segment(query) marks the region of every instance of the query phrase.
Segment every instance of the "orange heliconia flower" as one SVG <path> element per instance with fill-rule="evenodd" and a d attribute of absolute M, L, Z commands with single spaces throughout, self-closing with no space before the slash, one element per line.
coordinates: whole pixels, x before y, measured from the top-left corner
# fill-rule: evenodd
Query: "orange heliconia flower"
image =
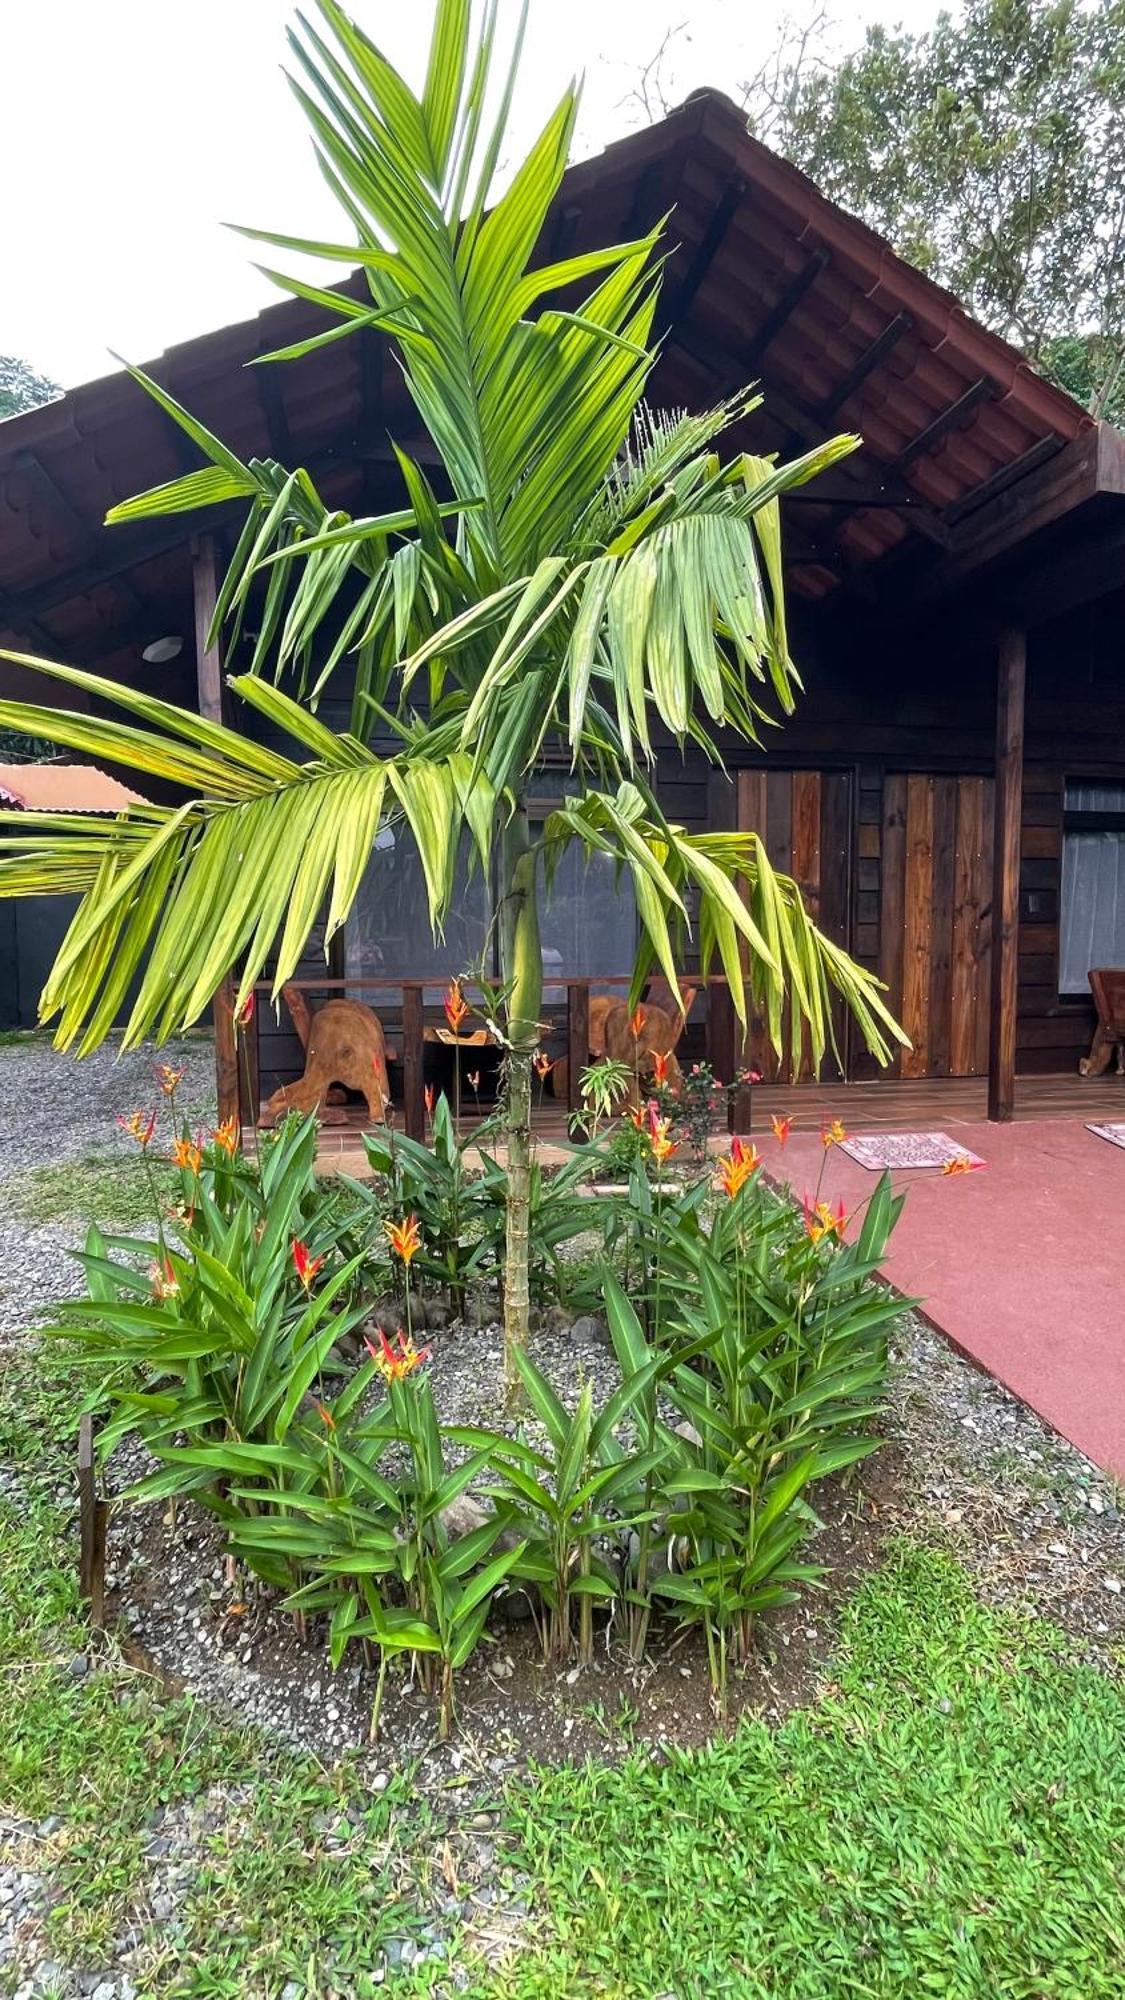
<path fill-rule="evenodd" d="M 423 1092 L 425 1108 L 427 1116 L 432 1120 L 434 1110 L 435 1098 L 434 1085 L 426 1085 Z"/>
<path fill-rule="evenodd" d="M 839 1200 L 834 1211 L 823 1199 L 811 1205 L 806 1197 L 804 1205 L 804 1215 L 806 1232 L 815 1245 L 827 1237 L 842 1240 L 846 1223 L 846 1217 L 843 1200 Z"/>
<path fill-rule="evenodd" d="M 736 1135 L 732 1140 L 731 1153 L 719 1160 L 719 1170 L 721 1181 L 728 1198 L 733 1199 L 745 1183 L 761 1165 L 761 1158 L 753 1144 L 745 1145 Z"/>
<path fill-rule="evenodd" d="M 532 1064 L 536 1074 L 542 1082 L 550 1074 L 554 1067 L 554 1063 L 544 1050 L 538 1050 Z"/>
<path fill-rule="evenodd" d="M 200 1146 L 185 1136 L 174 1142 L 171 1155 L 173 1165 L 192 1174 L 198 1174 L 202 1163 L 202 1154 Z"/>
<path fill-rule="evenodd" d="M 324 1262 L 324 1256 L 312 1257 L 305 1243 L 299 1239 L 294 1239 L 292 1243 L 292 1257 L 297 1276 L 307 1293 L 311 1288 L 312 1283 Z"/>
<path fill-rule="evenodd" d="M 822 1125 L 821 1132 L 821 1141 L 825 1149 L 843 1142 L 847 1136 L 846 1130 L 842 1122 L 838 1117 Z"/>
<path fill-rule="evenodd" d="M 669 1058 L 667 1053 L 653 1052 L 653 1070 L 654 1080 L 657 1086 L 661 1087 L 665 1085 L 667 1080 Z"/>
<path fill-rule="evenodd" d="M 212 1143 L 233 1156 L 239 1149 L 239 1130 L 237 1118 L 232 1114 L 211 1132 Z"/>
<path fill-rule="evenodd" d="M 171 1098 L 186 1074 L 186 1066 L 177 1067 L 165 1063 L 155 1065 L 154 1075 L 161 1092 L 165 1097 Z"/>
<path fill-rule="evenodd" d="M 252 990 L 248 995 L 242 1007 L 236 1015 L 236 1024 L 241 1027 L 247 1027 L 253 1018 L 255 1007 L 255 995 Z"/>
<path fill-rule="evenodd" d="M 337 1427 L 335 1420 L 330 1411 L 321 1402 L 315 1402 L 314 1406 L 318 1415 L 328 1431 L 335 1432 Z"/>
<path fill-rule="evenodd" d="M 941 1173 L 947 1176 L 964 1174 L 983 1169 L 986 1162 L 972 1159 L 968 1154 L 960 1154 L 942 1163 Z"/>
<path fill-rule="evenodd" d="M 481 1079 L 481 1072 L 478 1070 L 467 1073 L 467 1081 L 475 1094 L 479 1090 Z"/>
<path fill-rule="evenodd" d="M 629 1109 L 626 1115 L 638 1131 L 643 1131 L 648 1129 L 650 1111 L 652 1107 L 648 1106 L 643 1107 L 638 1105 Z"/>
<path fill-rule="evenodd" d="M 384 1222 L 384 1231 L 393 1252 L 400 1257 L 407 1268 L 421 1247 L 421 1236 L 420 1227 L 416 1216 L 411 1215 L 398 1223 L 388 1220 Z"/>
<path fill-rule="evenodd" d="M 454 979 L 450 983 L 444 1002 L 444 1010 L 450 1027 L 454 1033 L 459 1033 L 462 1025 L 471 1010 L 464 999 L 459 979 Z"/>
<path fill-rule="evenodd" d="M 127 1116 L 118 1116 L 116 1121 L 119 1127 L 135 1140 L 142 1151 L 146 1150 L 152 1139 L 156 1124 L 157 1115 L 155 1107 L 148 1116 L 137 1110 Z"/>
<path fill-rule="evenodd" d="M 411 1338 L 399 1330 L 393 1343 L 389 1341 L 384 1331 L 379 1329 L 379 1348 L 370 1339 L 365 1337 L 365 1343 L 376 1366 L 389 1382 L 403 1380 L 430 1358 L 430 1348 L 416 1349 Z"/>
<path fill-rule="evenodd" d="M 155 1260 L 150 1264 L 148 1273 L 153 1296 L 158 1302 L 179 1295 L 180 1287 L 170 1260 L 166 1257 L 161 1260 Z"/>
<path fill-rule="evenodd" d="M 635 1040 L 639 1040 L 646 1023 L 646 1016 L 644 1008 L 638 1004 L 630 1021 L 630 1030 Z"/>
<path fill-rule="evenodd" d="M 781 1146 L 786 1143 L 790 1135 L 792 1127 L 792 1118 L 788 1116 L 782 1117 L 774 1113 L 771 1117 L 771 1124 L 774 1135 Z"/>
<path fill-rule="evenodd" d="M 649 1136 L 652 1153 L 658 1164 L 662 1164 L 678 1149 L 676 1144 L 668 1137 L 671 1123 L 670 1118 L 662 1118 L 657 1115 L 655 1105 L 650 1103 L 648 1120 Z"/>

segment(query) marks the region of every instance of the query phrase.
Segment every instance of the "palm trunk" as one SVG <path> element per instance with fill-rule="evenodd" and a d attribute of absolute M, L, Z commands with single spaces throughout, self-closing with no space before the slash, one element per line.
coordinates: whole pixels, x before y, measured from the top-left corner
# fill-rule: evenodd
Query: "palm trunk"
<path fill-rule="evenodd" d="M 532 1153 L 531 1144 L 532 1061 L 538 1043 L 542 990 L 542 956 L 537 907 L 536 858 L 530 847 L 526 810 L 521 806 L 503 832 L 502 852 L 504 890 L 501 927 L 502 973 L 508 992 L 508 1077 L 505 1122 L 508 1182 L 504 1292 L 505 1369 L 510 1397 L 518 1394 L 520 1382 L 513 1355 L 528 1342 L 530 1315 L 529 1262 L 529 1218 Z"/>

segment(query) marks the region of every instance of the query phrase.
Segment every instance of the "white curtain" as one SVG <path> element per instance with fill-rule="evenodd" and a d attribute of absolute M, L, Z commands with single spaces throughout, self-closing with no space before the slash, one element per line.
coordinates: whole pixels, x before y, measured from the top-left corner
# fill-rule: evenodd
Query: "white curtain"
<path fill-rule="evenodd" d="M 1087 993 L 1089 969 L 1125 967 L 1125 833 L 1118 831 L 1068 831 L 1064 839 L 1061 893 L 1060 953 L 1060 992 Z M 1067 812 L 1125 812 L 1125 787 L 1071 783 L 1066 788 Z"/>

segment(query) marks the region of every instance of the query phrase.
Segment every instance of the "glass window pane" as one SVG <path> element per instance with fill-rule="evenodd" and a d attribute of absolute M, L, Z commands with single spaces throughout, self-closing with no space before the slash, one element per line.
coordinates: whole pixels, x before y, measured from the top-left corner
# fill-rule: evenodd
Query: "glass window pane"
<path fill-rule="evenodd" d="M 432 973 L 440 983 L 426 993 L 427 1001 L 437 1001 L 447 979 L 479 964 L 488 939 L 489 895 L 479 864 L 468 870 L 470 838 L 466 833 L 459 853 L 453 895 L 441 937 L 435 939 L 430 925 L 423 871 L 414 840 L 400 828 L 381 829 L 345 929 L 347 974 L 350 979 L 376 973 L 399 977 L 425 977 Z"/>

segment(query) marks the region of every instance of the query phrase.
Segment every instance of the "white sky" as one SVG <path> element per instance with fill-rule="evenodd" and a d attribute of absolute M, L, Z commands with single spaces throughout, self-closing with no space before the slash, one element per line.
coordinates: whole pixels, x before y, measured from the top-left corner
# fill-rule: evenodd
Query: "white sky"
<path fill-rule="evenodd" d="M 34 7 L 1 0 L 4 106 L 0 135 L 0 353 L 15 353 L 67 386 L 109 370 L 111 348 L 136 361 L 151 358 L 168 345 L 248 315 L 279 295 L 250 265 L 253 247 L 220 226 L 230 219 L 316 237 L 348 240 L 313 163 L 303 121 L 280 72 L 292 0 L 58 0 Z M 575 69 L 586 73 L 579 151 L 590 152 L 644 120 L 633 96 L 641 70 L 670 30 L 678 30 L 661 76 L 672 103 L 704 83 L 736 93 L 740 79 L 759 65 L 786 13 L 807 16 L 801 0 L 533 0 L 519 115 L 521 137 L 528 137 Z M 351 0 L 350 11 L 386 50 L 419 78 L 431 19 L 429 0 Z M 833 12 L 836 38 L 848 44 L 870 18 L 924 26 L 938 10 L 934 0 L 837 0 Z"/>

